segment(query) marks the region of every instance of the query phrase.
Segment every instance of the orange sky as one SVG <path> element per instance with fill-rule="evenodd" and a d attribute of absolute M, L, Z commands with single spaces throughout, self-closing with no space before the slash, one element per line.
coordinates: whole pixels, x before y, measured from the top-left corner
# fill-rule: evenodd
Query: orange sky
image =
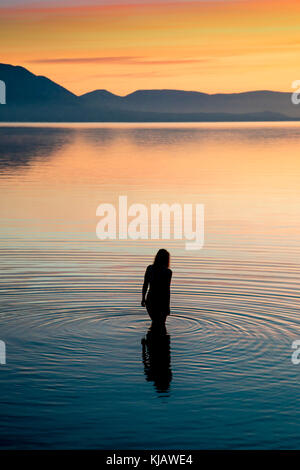
<path fill-rule="evenodd" d="M 1 62 L 24 66 L 36 74 L 45 75 L 76 93 L 81 93 L 101 88 L 123 95 L 138 89 L 161 88 L 172 88 L 201 91 L 211 93 L 265 89 L 291 91 L 291 82 L 300 78 L 300 4 L 299 0 L 215 0 L 193 2 L 185 1 L 171 2 L 162 0 L 158 3 L 135 0 L 135 3 L 114 0 L 110 5 L 105 5 L 105 0 L 93 0 L 93 4 L 81 6 L 70 0 L 65 7 L 62 2 L 55 4 L 44 0 L 23 6 L 21 0 L 13 0 L 0 8 L 0 22 Z M 14 6 L 16 1 L 22 4 Z"/>

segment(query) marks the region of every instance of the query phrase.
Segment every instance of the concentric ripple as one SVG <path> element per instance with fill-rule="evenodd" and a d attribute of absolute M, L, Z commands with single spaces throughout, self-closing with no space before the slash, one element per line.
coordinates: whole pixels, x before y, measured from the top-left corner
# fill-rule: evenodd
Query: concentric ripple
<path fill-rule="evenodd" d="M 20 249 L 2 253 L 3 267 L 1 282 L 2 297 L 1 308 L 1 334 L 12 341 L 42 339 L 45 349 L 48 341 L 61 342 L 60 347 L 66 345 L 67 351 L 78 348 L 92 340 L 98 342 L 98 348 L 104 343 L 106 348 L 116 340 L 124 349 L 132 341 L 136 342 L 145 334 L 150 325 L 149 318 L 140 305 L 140 293 L 144 269 L 149 259 L 136 255 L 128 256 L 110 253 L 102 254 L 73 252 L 70 260 L 68 253 L 38 252 L 38 266 L 33 250 Z M 172 312 L 167 321 L 167 326 L 173 345 L 171 349 L 174 365 L 177 359 L 188 364 L 193 362 L 193 367 L 205 359 L 207 368 L 218 366 L 222 354 L 222 362 L 250 364 L 268 360 L 273 345 L 287 347 L 299 333 L 299 271 L 297 265 L 283 266 L 279 263 L 261 273 L 260 266 L 249 262 L 242 263 L 223 260 L 216 267 L 213 261 L 194 258 L 189 259 L 189 270 L 184 270 L 184 260 L 179 257 L 173 259 L 174 274 L 172 284 Z M 12 258 L 19 261 L 12 270 L 10 266 Z M 47 265 L 47 272 L 40 268 Z"/>

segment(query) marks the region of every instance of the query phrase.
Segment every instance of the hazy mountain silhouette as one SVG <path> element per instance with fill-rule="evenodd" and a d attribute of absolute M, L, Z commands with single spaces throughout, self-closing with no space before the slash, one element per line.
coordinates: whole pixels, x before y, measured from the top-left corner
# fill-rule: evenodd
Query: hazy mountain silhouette
<path fill-rule="evenodd" d="M 234 113 L 238 114 L 245 113 L 270 112 L 287 114 L 289 116 L 296 116 L 300 117 L 300 111 L 291 101 L 291 93 L 276 92 L 268 91 L 257 91 L 229 94 L 207 94 L 198 92 L 194 92 L 175 90 L 141 90 L 128 95 L 124 99 L 128 109 L 137 110 L 162 112 L 185 113 L 207 112 L 208 113 Z"/>
<path fill-rule="evenodd" d="M 283 120 L 300 119 L 300 107 L 291 104 L 291 93 L 287 93 L 268 91 L 255 91 L 243 93 L 225 94 L 209 94 L 197 92 L 174 90 L 139 90 L 124 97 L 116 95 L 105 90 L 97 90 L 78 96 L 69 91 L 46 77 L 36 76 L 23 67 L 4 64 L 0 64 L 0 79 L 6 83 L 7 97 L 7 105 L 0 105 L 0 121 L 21 122 L 27 121 L 54 122 L 71 121 L 69 122 L 122 121 L 158 122 L 165 121 L 169 122 L 184 121 L 242 121 Z"/>
<path fill-rule="evenodd" d="M 122 107 L 123 102 L 123 98 L 119 96 L 109 92 L 106 90 L 96 90 L 91 92 L 90 92 L 80 96 L 79 98 L 81 103 L 88 106 L 98 106 L 109 107 L 109 108 L 113 107 L 117 108 Z"/>
<path fill-rule="evenodd" d="M 56 104 L 62 99 L 64 104 L 70 105 L 77 103 L 77 96 L 66 89 L 47 78 L 42 76 L 36 76 L 23 67 L 3 64 L 0 64 L 0 77 L 6 84 L 7 103 L 14 105 L 40 103 L 38 104 L 51 103 Z"/>

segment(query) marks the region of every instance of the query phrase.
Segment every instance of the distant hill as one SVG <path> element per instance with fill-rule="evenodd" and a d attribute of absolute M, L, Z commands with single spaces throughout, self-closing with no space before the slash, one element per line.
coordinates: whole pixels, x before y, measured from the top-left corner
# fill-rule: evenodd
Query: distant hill
<path fill-rule="evenodd" d="M 61 117 L 69 118 L 72 114 L 77 112 L 79 103 L 78 97 L 66 89 L 47 78 L 42 76 L 36 76 L 23 67 L 4 64 L 0 64 L 0 79 L 4 81 L 6 85 L 6 105 L 0 105 L 0 121 L 18 121 L 35 120 L 47 121 Z"/>
<path fill-rule="evenodd" d="M 271 112 L 287 114 L 289 116 L 296 116 L 300 117 L 300 111 L 291 101 L 291 93 L 287 93 L 268 91 L 257 91 L 229 94 L 209 94 L 194 92 L 171 90 L 141 90 L 126 96 L 125 99 L 128 109 L 138 110 L 142 107 L 144 111 L 168 112 L 185 113 L 205 112 L 210 113 L 234 113 L 238 114 L 245 113 Z"/>
<path fill-rule="evenodd" d="M 4 64 L 0 64 L 0 79 L 6 83 L 7 97 L 7 105 L 0 105 L 0 121 L 19 122 L 90 122 L 161 122 L 234 121 L 268 121 L 300 119 L 300 107 L 291 104 L 291 93 L 286 93 L 270 91 L 255 91 L 243 93 L 223 94 L 208 94 L 199 92 L 176 90 L 139 90 L 122 97 L 101 89 L 78 96 L 45 77 L 34 75 L 23 67 Z"/>
<path fill-rule="evenodd" d="M 6 83 L 7 91 L 7 103 L 15 105 L 24 104 L 22 103 L 31 104 L 36 103 L 43 104 L 44 102 L 57 104 L 61 100 L 67 104 L 74 104 L 77 100 L 77 96 L 66 89 L 47 78 L 42 76 L 36 76 L 23 67 L 3 64 L 0 64 L 0 79 Z"/>
<path fill-rule="evenodd" d="M 230 94 L 209 94 L 198 92 L 175 90 L 140 90 L 123 97 L 111 94 L 104 90 L 99 90 L 80 96 L 84 103 L 88 97 L 90 103 L 101 106 L 144 112 L 174 113 L 178 114 L 185 113 L 225 113 L 236 114 L 268 112 L 284 114 L 288 117 L 300 118 L 300 108 L 292 104 L 291 99 L 291 93 L 267 91 L 258 91 Z"/>
<path fill-rule="evenodd" d="M 113 107 L 117 108 L 122 107 L 124 98 L 109 92 L 106 90 L 96 90 L 91 92 L 90 92 L 80 96 L 79 99 L 82 104 L 86 106 L 90 106 L 92 107 L 97 106 L 101 106 L 109 108 Z"/>

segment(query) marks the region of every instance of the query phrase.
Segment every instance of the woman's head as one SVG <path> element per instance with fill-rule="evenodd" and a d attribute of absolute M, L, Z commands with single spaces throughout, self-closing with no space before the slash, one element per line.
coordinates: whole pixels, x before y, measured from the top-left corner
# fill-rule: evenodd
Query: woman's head
<path fill-rule="evenodd" d="M 164 249 L 160 249 L 157 253 L 154 260 L 154 265 L 158 266 L 167 267 L 168 269 L 170 262 L 170 255 L 168 251 Z"/>

